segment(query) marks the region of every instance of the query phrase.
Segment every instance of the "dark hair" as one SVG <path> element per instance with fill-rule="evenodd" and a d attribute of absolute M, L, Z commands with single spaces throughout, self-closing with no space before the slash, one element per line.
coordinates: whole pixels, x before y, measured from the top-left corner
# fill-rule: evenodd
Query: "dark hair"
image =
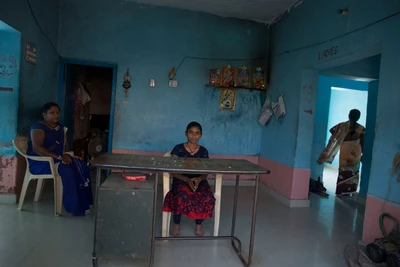
<path fill-rule="evenodd" d="M 353 121 L 353 128 L 351 134 L 353 135 L 355 132 L 356 127 L 356 123 L 359 119 L 361 115 L 361 112 L 360 111 L 356 109 L 352 109 L 349 114 L 349 118 L 352 123 Z"/>
<path fill-rule="evenodd" d="M 359 119 L 361 115 L 361 112 L 360 111 L 356 109 L 352 109 L 349 114 L 349 119 L 354 122 L 357 122 Z"/>
<path fill-rule="evenodd" d="M 42 113 L 47 113 L 49 109 L 53 108 L 51 107 L 57 107 L 60 111 L 60 108 L 58 104 L 53 102 L 49 102 L 45 104 L 44 104 L 41 109 L 42 111 Z"/>
<path fill-rule="evenodd" d="M 201 135 L 202 133 L 202 127 L 198 122 L 192 121 L 194 122 L 190 122 L 187 126 L 186 131 L 187 133 L 189 129 L 195 127 L 199 128 Z"/>

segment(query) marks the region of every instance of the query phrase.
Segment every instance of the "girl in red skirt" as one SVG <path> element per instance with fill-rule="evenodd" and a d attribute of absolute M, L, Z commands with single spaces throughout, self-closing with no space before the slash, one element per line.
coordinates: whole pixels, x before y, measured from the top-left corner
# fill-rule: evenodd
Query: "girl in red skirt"
<path fill-rule="evenodd" d="M 192 219 L 195 219 L 196 225 L 195 235 L 200 236 L 204 236 L 204 230 L 202 224 L 205 218 L 211 218 L 215 204 L 215 200 L 213 192 L 206 179 L 208 175 L 194 174 L 173 174 L 173 181 L 172 188 L 165 197 L 163 209 L 164 212 L 172 212 L 174 223 L 172 227 L 171 234 L 174 236 L 180 236 L 180 223 L 182 214 Z M 196 122 L 191 122 L 187 127 L 185 134 L 187 138 L 187 142 L 175 146 L 171 153 L 172 157 L 201 158 L 209 158 L 207 149 L 197 144 L 202 136 L 202 128 L 200 124 Z"/>

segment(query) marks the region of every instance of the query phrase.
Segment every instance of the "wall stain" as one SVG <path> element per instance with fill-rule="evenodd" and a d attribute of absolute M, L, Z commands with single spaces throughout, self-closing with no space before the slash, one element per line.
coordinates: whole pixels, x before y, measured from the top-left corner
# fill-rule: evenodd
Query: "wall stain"
<path fill-rule="evenodd" d="M 224 111 L 226 112 L 221 111 L 221 112 L 216 115 L 216 116 L 212 118 L 212 121 L 216 123 L 216 125 L 220 125 L 222 124 L 226 125 L 228 123 L 234 123 L 241 119 L 243 117 L 243 113 L 235 112 L 230 112 Z"/>
<path fill-rule="evenodd" d="M 13 187 L 9 187 L 7 190 L 7 193 L 13 194 L 14 192 L 15 194 L 16 188 L 15 186 L 11 186 Z"/>
<path fill-rule="evenodd" d="M 8 166 L 12 165 L 12 159 L 10 158 L 5 158 L 2 156 L 0 156 L 0 182 L 3 181 L 3 170 L 7 168 Z"/>
<path fill-rule="evenodd" d="M 16 190 L 16 187 L 15 186 L 9 187 L 4 186 L 0 186 L 0 194 L 3 193 L 14 194 Z"/>

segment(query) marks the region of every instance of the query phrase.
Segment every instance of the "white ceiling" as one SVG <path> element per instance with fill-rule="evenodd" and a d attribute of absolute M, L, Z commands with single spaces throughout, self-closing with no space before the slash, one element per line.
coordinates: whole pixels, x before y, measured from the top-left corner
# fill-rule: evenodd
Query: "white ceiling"
<path fill-rule="evenodd" d="M 294 6 L 296 6 L 302 2 L 302 0 L 131 0 L 135 2 L 159 6 L 164 6 L 183 9 L 208 13 L 226 17 L 230 17 L 242 19 L 246 19 L 270 24 L 276 20 L 282 14 L 287 10 Z"/>

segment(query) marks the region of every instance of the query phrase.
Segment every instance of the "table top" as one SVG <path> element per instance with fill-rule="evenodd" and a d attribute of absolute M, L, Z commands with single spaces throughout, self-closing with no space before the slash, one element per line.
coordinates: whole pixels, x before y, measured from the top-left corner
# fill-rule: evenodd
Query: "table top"
<path fill-rule="evenodd" d="M 269 174 L 269 170 L 245 160 L 225 159 L 212 159 L 190 158 L 167 157 L 159 156 L 134 155 L 130 154 L 104 153 L 90 162 L 91 166 L 106 169 L 116 169 L 143 170 L 174 173 L 215 174 Z"/>

